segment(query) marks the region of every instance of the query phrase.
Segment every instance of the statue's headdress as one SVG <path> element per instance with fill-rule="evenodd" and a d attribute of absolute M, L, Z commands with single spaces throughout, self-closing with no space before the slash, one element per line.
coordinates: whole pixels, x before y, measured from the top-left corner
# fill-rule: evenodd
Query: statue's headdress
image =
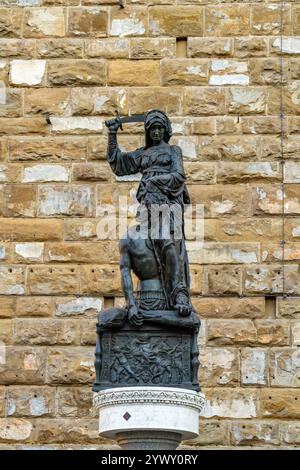
<path fill-rule="evenodd" d="M 159 123 L 160 124 L 164 127 L 165 131 L 164 136 L 164 140 L 167 144 L 168 143 L 172 135 L 172 130 L 171 123 L 167 115 L 162 111 L 155 109 L 150 111 L 146 114 L 145 121 L 146 146 L 146 148 L 150 147 L 151 145 L 151 140 L 149 134 L 149 130 L 151 126 L 155 123 Z"/>

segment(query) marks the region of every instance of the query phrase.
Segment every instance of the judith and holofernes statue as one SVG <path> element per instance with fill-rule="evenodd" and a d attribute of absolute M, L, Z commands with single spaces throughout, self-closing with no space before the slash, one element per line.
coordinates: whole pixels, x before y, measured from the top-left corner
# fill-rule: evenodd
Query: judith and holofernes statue
<path fill-rule="evenodd" d="M 136 217 L 137 225 L 130 228 L 120 241 L 120 266 L 122 283 L 126 304 L 123 308 L 112 308 L 104 310 L 100 313 L 97 325 L 96 370 L 96 381 L 93 388 L 96 392 L 113 387 L 140 386 L 163 386 L 184 388 L 199 391 L 199 385 L 197 376 L 199 367 L 197 338 L 200 326 L 200 320 L 191 303 L 189 266 L 185 243 L 184 226 L 184 207 L 189 201 L 181 149 L 169 143 L 172 133 L 171 123 L 167 115 L 159 110 L 151 110 L 143 117 L 145 132 L 145 146 L 130 152 L 122 152 L 118 146 L 117 133 L 122 126 L 122 122 L 134 122 L 134 117 L 123 118 L 117 117 L 105 122 L 109 132 L 108 139 L 107 160 L 114 174 L 118 176 L 130 175 L 138 173 L 142 174 L 136 197 L 140 205 Z M 160 208 L 169 208 L 168 227 L 166 227 L 166 219 L 160 216 Z M 133 291 L 132 271 L 139 280 L 137 291 Z"/>

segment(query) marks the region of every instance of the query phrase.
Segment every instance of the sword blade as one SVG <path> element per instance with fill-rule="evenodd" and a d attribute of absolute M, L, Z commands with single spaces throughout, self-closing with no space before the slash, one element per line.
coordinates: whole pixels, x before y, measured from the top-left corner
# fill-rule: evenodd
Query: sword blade
<path fill-rule="evenodd" d="M 145 119 L 145 115 L 143 114 L 139 115 L 136 115 L 121 117 L 120 120 L 122 124 L 125 123 L 133 123 L 144 122 Z"/>

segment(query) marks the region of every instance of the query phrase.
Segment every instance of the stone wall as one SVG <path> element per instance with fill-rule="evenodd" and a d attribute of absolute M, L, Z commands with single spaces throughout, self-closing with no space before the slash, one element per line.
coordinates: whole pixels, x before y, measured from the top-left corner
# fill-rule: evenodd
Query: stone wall
<path fill-rule="evenodd" d="M 0 104 L 0 259 L 0 339 L 6 346 L 6 364 L 0 365 L 0 448 L 84 448 L 113 445 L 97 437 L 97 418 L 91 407 L 96 316 L 103 306 L 121 303 L 117 241 L 100 241 L 96 233 L 104 204 L 116 203 L 119 194 L 133 194 L 136 181 L 116 181 L 105 161 L 106 133 L 103 122 L 118 107 L 122 114 L 142 112 L 156 106 L 168 112 L 174 124 L 173 142 L 182 146 L 192 202 L 205 204 L 205 245 L 202 252 L 190 250 L 193 300 L 202 317 L 200 379 L 208 400 L 199 438 L 185 444 L 194 448 L 222 446 L 286 447 L 299 445 L 300 389 L 300 272 L 300 3 L 286 0 L 283 15 L 283 73 L 284 137 L 281 149 L 280 126 L 280 1 L 248 0 L 127 0 L 125 8 L 120 10 L 116 0 L 0 0 L 0 79 L 7 87 L 7 99 Z M 285 288 L 289 298 L 282 299 L 282 213 L 281 156 L 285 157 Z M 141 126 L 127 126 L 119 138 L 123 148 L 134 149 L 143 143 Z M 53 113 L 52 127 L 45 122 L 44 112 Z"/>

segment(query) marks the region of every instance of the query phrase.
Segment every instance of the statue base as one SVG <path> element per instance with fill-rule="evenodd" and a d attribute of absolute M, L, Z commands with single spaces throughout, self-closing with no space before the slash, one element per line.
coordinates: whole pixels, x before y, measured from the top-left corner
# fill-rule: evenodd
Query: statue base
<path fill-rule="evenodd" d="M 94 394 L 94 405 L 99 411 L 99 432 L 102 437 L 115 439 L 123 450 L 175 450 L 182 440 L 198 437 L 199 415 L 205 404 L 205 399 L 202 393 L 180 388 L 168 387 L 139 387 L 122 387 L 103 390 Z"/>

